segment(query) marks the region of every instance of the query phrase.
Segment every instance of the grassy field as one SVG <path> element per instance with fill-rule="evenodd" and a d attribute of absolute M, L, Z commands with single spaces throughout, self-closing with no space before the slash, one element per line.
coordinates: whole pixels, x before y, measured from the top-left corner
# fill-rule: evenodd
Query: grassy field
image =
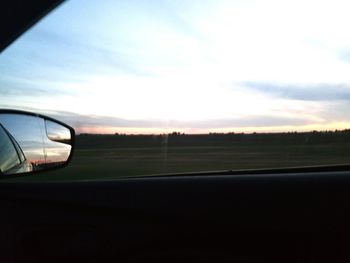
<path fill-rule="evenodd" d="M 64 169 L 58 170 L 23 178 L 19 178 L 15 180 L 68 180 L 114 178 L 170 173 L 193 172 L 204 171 L 291 167 L 350 163 L 350 134 L 345 133 L 309 133 L 297 134 L 233 135 L 229 136 L 219 135 L 196 136 L 182 135 L 160 136 L 134 136 L 96 135 L 78 136 L 74 156 L 70 165 Z"/>

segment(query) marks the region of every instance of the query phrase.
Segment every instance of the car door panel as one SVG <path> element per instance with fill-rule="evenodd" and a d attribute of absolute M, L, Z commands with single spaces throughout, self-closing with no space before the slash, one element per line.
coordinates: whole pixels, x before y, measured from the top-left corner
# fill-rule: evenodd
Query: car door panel
<path fill-rule="evenodd" d="M 243 262 L 267 260 L 267 262 L 294 262 L 299 258 L 325 261 L 344 260 L 349 249 L 348 232 L 350 194 L 347 190 L 350 181 L 348 172 L 330 173 L 274 175 L 215 176 L 163 177 L 97 181 L 42 183 L 1 183 L 1 204 L 5 212 L 1 220 L 1 227 L 11 230 L 7 240 L 12 240 L 14 247 L 20 248 L 20 254 L 15 253 L 17 259 L 31 258 L 36 259 L 39 251 L 45 251 L 42 258 L 51 260 L 64 258 L 73 255 L 91 260 L 111 257 L 122 261 L 147 259 L 158 260 L 173 260 L 188 257 L 201 260 L 239 260 Z"/>

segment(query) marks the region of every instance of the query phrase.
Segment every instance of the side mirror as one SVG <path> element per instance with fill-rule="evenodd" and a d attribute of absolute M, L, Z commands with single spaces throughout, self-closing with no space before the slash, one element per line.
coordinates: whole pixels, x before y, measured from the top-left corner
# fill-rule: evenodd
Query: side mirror
<path fill-rule="evenodd" d="M 67 125 L 51 118 L 44 116 L 27 112 L 11 110 L 0 110 L 0 174 L 5 175 L 9 175 L 29 173 L 62 167 L 68 164 L 71 159 L 73 151 L 75 134 L 74 129 Z"/>

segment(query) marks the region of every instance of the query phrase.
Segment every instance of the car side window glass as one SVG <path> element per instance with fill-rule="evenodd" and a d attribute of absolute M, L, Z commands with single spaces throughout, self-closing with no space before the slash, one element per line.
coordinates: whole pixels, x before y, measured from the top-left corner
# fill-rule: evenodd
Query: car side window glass
<path fill-rule="evenodd" d="M 4 129 L 0 125 L 0 166 L 1 172 L 5 172 L 20 164 L 20 160 L 14 145 L 9 136 Z"/>
<path fill-rule="evenodd" d="M 25 161 L 26 159 L 22 150 L 18 144 L 18 143 L 11 135 L 11 138 L 18 154 L 18 156 L 20 160 L 21 163 Z"/>

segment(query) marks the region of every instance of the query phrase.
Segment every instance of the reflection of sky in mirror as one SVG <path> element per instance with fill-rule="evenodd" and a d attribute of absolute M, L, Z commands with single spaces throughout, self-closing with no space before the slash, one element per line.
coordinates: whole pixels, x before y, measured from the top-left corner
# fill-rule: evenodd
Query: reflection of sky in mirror
<path fill-rule="evenodd" d="M 45 123 L 47 136 L 50 140 L 57 141 L 63 141 L 70 142 L 71 138 L 71 134 L 69 129 L 61 125 L 56 123 L 49 120 L 45 120 Z"/>
<path fill-rule="evenodd" d="M 14 107 L 47 113 L 69 123 L 80 132 L 158 133 L 176 130 L 189 133 L 243 131 L 277 131 L 327 129 L 342 129 L 350 126 L 350 35 L 348 31 L 350 2 L 337 0 L 327 1 L 278 1 L 274 0 L 260 1 L 197 0 L 113 1 L 73 0 L 64 3 L 0 55 L 0 107 Z"/>
<path fill-rule="evenodd" d="M 46 135 L 44 119 L 34 116 L 14 114 L 0 114 L 0 123 L 8 130 L 18 143 L 23 151 L 24 154 L 29 162 L 37 164 L 52 162 L 63 162 L 67 160 L 69 156 L 71 148 L 70 145 L 54 142 L 48 139 Z"/>
<path fill-rule="evenodd" d="M 69 157 L 71 149 L 71 145 L 65 144 L 49 141 L 47 141 L 45 145 L 46 153 L 46 161 L 47 163 L 56 162 L 66 162 Z"/>

